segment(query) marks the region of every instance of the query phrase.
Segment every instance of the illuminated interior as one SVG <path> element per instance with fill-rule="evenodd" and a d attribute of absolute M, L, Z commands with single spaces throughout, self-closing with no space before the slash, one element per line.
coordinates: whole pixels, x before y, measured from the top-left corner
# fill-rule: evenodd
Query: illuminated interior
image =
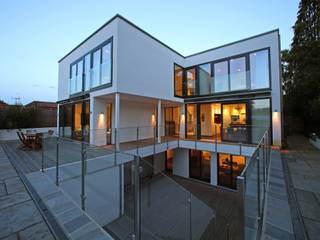
<path fill-rule="evenodd" d="M 196 85 L 195 87 L 196 77 L 196 72 L 195 68 L 193 68 L 188 70 L 187 70 L 186 74 L 187 82 L 187 95 L 190 96 L 195 95 L 195 91 Z"/>
<path fill-rule="evenodd" d="M 180 134 L 180 108 L 178 107 L 169 107 L 165 108 L 165 126 L 166 136 L 179 136 Z"/>
<path fill-rule="evenodd" d="M 197 105 L 195 104 L 188 104 L 187 107 L 187 137 L 194 137 L 196 136 L 197 122 Z"/>
<path fill-rule="evenodd" d="M 243 170 L 245 166 L 245 157 L 243 156 L 238 156 L 227 154 L 221 154 L 222 153 L 218 154 L 218 156 L 219 160 L 218 161 L 218 185 L 224 186 L 236 189 L 236 180 L 237 176 L 239 176 Z"/>
<path fill-rule="evenodd" d="M 211 170 L 210 165 L 211 153 L 206 151 L 193 150 L 189 150 L 189 173 L 191 178 L 193 178 L 208 182 L 210 182 L 210 178 L 211 174 L 210 175 Z"/>
<path fill-rule="evenodd" d="M 173 168 L 173 150 L 171 149 L 169 150 L 167 150 L 166 153 L 166 170 L 172 172 Z"/>
<path fill-rule="evenodd" d="M 200 108 L 200 112 L 201 120 L 200 119 L 201 127 L 201 138 L 208 139 L 215 139 L 220 140 L 221 138 L 220 132 L 221 124 L 221 104 L 201 104 Z"/>

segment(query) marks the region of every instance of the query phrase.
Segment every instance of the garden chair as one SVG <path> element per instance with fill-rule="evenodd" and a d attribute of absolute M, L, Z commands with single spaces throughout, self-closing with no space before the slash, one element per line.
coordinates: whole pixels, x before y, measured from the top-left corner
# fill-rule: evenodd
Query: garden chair
<path fill-rule="evenodd" d="M 17 132 L 17 134 L 19 138 L 22 143 L 23 144 L 19 146 L 19 149 L 24 150 L 29 149 L 27 148 L 32 148 L 32 147 L 28 141 L 26 139 L 23 133 L 21 132 Z"/>

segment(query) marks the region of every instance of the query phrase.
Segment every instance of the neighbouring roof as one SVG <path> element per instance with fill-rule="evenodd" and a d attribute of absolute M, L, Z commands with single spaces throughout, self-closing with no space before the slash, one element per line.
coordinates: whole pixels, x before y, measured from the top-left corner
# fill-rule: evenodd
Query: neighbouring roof
<path fill-rule="evenodd" d="M 121 19 L 127 23 L 141 32 L 145 34 L 149 37 L 153 39 L 170 50 L 184 58 L 185 58 L 200 54 L 210 51 L 220 48 L 228 46 L 234 44 L 244 41 L 262 36 L 274 32 L 279 32 L 279 29 L 275 29 L 270 31 L 240 40 L 222 45 L 220 46 L 209 49 L 193 54 L 186 56 L 184 56 L 170 47 L 153 36 L 142 29 L 125 18 L 119 14 L 117 14 L 109 20 L 83 41 L 79 44 L 67 54 L 58 61 L 59 64 L 62 60 L 63 60 L 82 45 L 88 40 L 101 30 L 106 26 L 117 18 Z"/>

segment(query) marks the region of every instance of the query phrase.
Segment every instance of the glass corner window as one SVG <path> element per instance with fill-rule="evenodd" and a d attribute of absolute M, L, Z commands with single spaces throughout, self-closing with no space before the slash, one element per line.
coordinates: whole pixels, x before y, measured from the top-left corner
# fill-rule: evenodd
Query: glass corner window
<path fill-rule="evenodd" d="M 183 96 L 183 68 L 175 64 L 174 67 L 174 94 L 177 96 Z"/>
<path fill-rule="evenodd" d="M 69 95 L 89 90 L 96 87 L 107 84 L 110 84 L 112 80 L 112 41 L 107 40 L 109 41 L 100 47 L 95 49 L 81 58 L 75 63 L 71 66 L 71 70 L 69 82 Z"/>
<path fill-rule="evenodd" d="M 250 54 L 250 71 L 251 89 L 259 89 L 268 88 L 270 87 L 269 80 L 270 82 L 269 73 L 269 54 L 268 49 L 256 52 Z"/>
<path fill-rule="evenodd" d="M 244 57 L 238 57 L 240 58 L 235 58 L 230 60 L 230 89 L 231 91 L 238 90 L 242 90 L 247 88 L 247 82 L 248 76 L 247 78 L 246 63 L 246 58 Z"/>
<path fill-rule="evenodd" d="M 198 69 L 199 73 L 199 89 L 200 95 L 206 95 L 210 93 L 211 85 L 211 69 L 210 64 L 202 64 L 204 65 L 200 65 Z"/>
<path fill-rule="evenodd" d="M 191 96 L 196 95 L 196 70 L 195 68 L 191 68 L 186 71 L 187 87 L 187 96 Z"/>

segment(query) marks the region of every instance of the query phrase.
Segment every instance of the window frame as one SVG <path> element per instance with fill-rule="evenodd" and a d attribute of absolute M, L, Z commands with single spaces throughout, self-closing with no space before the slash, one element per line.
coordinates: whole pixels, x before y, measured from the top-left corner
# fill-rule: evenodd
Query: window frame
<path fill-rule="evenodd" d="M 82 60 L 83 61 L 82 72 L 82 89 L 80 92 L 72 93 L 74 94 L 69 93 L 69 96 L 72 97 L 83 95 L 90 92 L 104 88 L 111 87 L 113 83 L 113 60 L 114 62 L 113 55 L 113 36 L 108 39 L 92 49 L 84 54 L 80 57 L 71 63 L 69 67 L 69 79 L 71 79 L 72 73 L 72 66 L 76 64 L 77 64 Z M 110 83 L 103 84 L 92 88 L 91 87 L 87 90 L 85 90 L 85 78 L 84 74 L 85 64 L 85 58 L 89 53 L 90 55 L 90 71 L 91 71 L 93 64 L 93 53 L 97 51 L 98 50 L 100 50 L 100 54 L 99 65 L 103 64 L 102 63 L 102 48 L 108 44 L 111 44 L 110 48 L 111 52 L 110 54 L 111 62 L 110 66 L 111 68 Z M 76 72 L 78 71 L 77 66 L 77 65 L 76 66 Z"/>
<path fill-rule="evenodd" d="M 182 98 L 187 99 L 189 98 L 204 97 L 216 96 L 229 94 L 244 93 L 259 92 L 270 91 L 272 90 L 271 75 L 271 51 L 269 46 L 264 48 L 257 49 L 239 54 L 211 61 L 205 62 L 198 64 L 186 67 L 187 68 L 182 68 L 184 73 L 183 94 Z M 231 91 L 230 66 L 230 60 L 236 58 L 245 57 L 245 63 L 246 71 L 250 71 L 250 54 L 257 52 L 267 50 L 268 52 L 268 58 L 269 84 L 269 88 L 251 89 L 251 77 L 249 73 L 246 80 L 246 89 L 236 90 Z M 199 82 L 198 72 L 197 70 L 199 66 L 206 64 L 210 64 L 211 74 L 214 78 L 214 64 L 216 63 L 223 62 L 227 60 L 228 68 L 228 90 L 215 93 L 206 94 L 204 95 L 200 95 Z M 194 95 L 187 95 L 186 76 L 186 71 L 193 68 L 197 69 L 196 70 L 196 74 L 195 87 L 196 87 Z M 182 67 L 175 63 L 173 64 Z M 173 95 L 176 97 L 181 97 L 179 96 Z"/>

